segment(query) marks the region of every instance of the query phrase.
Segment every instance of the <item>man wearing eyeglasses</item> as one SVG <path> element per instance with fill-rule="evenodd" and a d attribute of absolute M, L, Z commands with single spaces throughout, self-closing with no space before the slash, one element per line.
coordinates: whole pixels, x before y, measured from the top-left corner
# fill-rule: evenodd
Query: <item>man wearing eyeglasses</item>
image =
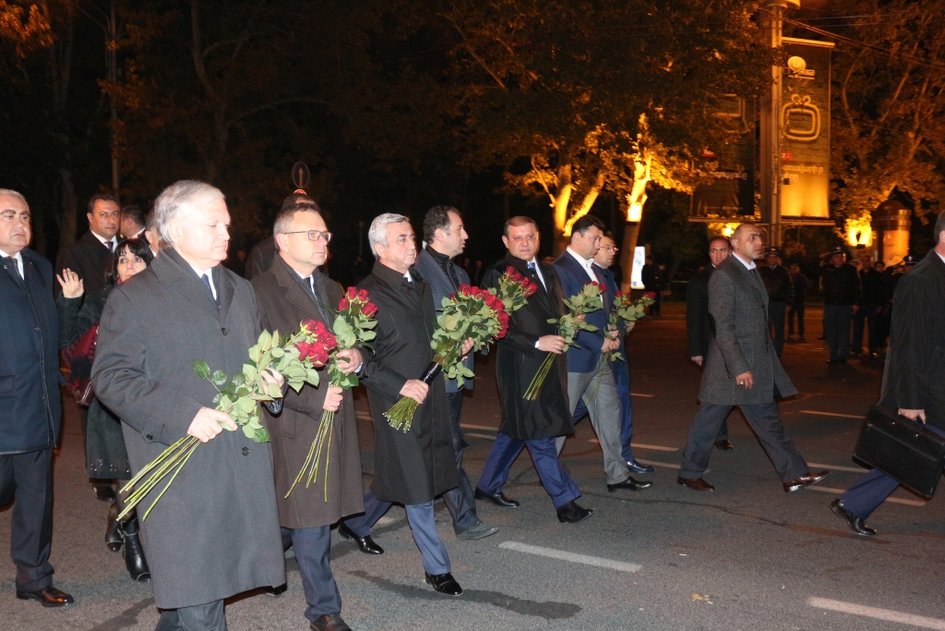
<path fill-rule="evenodd" d="M 650 465 L 642 464 L 634 458 L 631 445 L 633 428 L 632 421 L 633 414 L 630 396 L 630 376 L 625 344 L 625 335 L 618 335 L 619 348 L 617 348 L 618 358 L 610 362 L 610 367 L 613 374 L 620 408 L 620 440 L 622 456 L 631 472 L 641 474 L 654 473 L 654 468 Z M 594 268 L 604 280 L 608 292 L 614 297 L 618 289 L 617 279 L 612 269 L 616 256 L 619 250 L 612 235 L 606 234 L 601 237 L 599 250 L 594 256 Z M 632 322 L 628 325 L 626 333 L 630 332 L 636 323 Z"/>
<path fill-rule="evenodd" d="M 351 392 L 329 384 L 328 369 L 321 369 L 319 387 L 304 386 L 298 394 L 288 390 L 280 415 L 265 414 L 271 440 L 277 503 L 284 547 L 292 546 L 298 565 L 307 604 L 305 615 L 314 631 L 343 631 L 349 628 L 340 615 L 341 597 L 330 567 L 331 525 L 344 517 L 363 511 L 361 460 L 353 398 Z M 318 269 L 328 260 L 331 236 L 317 203 L 308 196 L 293 194 L 276 217 L 273 230 L 277 253 L 268 270 L 252 279 L 264 330 L 289 332 L 295 329 L 302 320 L 319 320 L 330 328 L 333 322 L 333 310 L 342 298 L 341 286 Z M 324 411 L 336 412 L 317 481 L 309 486 L 299 484 L 285 497 L 306 459 L 319 427 L 318 420 Z M 342 373 L 350 373 L 361 369 L 362 359 L 359 349 L 338 351 Z"/>
<path fill-rule="evenodd" d="M 16 598 L 38 600 L 45 608 L 73 604 L 72 596 L 52 586 L 53 567 L 49 563 L 52 535 L 52 454 L 60 432 L 61 413 L 58 366 L 58 321 L 53 299 L 52 267 L 49 262 L 27 247 L 31 238 L 30 211 L 25 198 L 16 191 L 0 188 L 0 319 L 4 324 L 0 329 L 0 507 L 16 499 L 12 508 L 11 555 L 16 566 Z"/>

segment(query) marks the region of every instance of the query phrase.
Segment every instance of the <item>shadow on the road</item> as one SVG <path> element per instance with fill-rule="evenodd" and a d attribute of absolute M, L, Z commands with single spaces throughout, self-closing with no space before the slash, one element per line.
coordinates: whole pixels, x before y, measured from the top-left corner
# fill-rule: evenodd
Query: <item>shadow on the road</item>
<path fill-rule="evenodd" d="M 517 614 L 540 617 L 546 620 L 556 620 L 572 618 L 582 611 L 582 607 L 572 603 L 526 600 L 498 592 L 482 590 L 465 590 L 462 596 L 463 600 L 471 600 L 484 604 L 488 604 Z M 400 584 L 359 570 L 349 573 L 370 582 L 380 588 L 410 599 L 421 599 L 433 602 L 441 602 L 447 597 L 433 592 L 428 588 Z"/>

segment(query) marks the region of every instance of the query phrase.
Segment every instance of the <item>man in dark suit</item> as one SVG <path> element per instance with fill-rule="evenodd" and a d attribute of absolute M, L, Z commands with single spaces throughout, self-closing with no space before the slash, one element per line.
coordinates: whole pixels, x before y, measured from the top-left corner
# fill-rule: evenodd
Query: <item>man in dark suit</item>
<path fill-rule="evenodd" d="M 779 251 L 775 248 L 770 248 L 765 256 L 765 265 L 758 267 L 759 271 L 769 296 L 769 328 L 776 354 L 780 357 L 783 351 L 785 319 L 787 303 L 791 295 L 791 277 L 787 269 L 782 265 Z"/>
<path fill-rule="evenodd" d="M 617 399 L 616 387 L 606 354 L 619 348 L 619 341 L 607 334 L 609 312 L 613 303 L 613 295 L 605 291 L 601 294 L 602 309 L 586 314 L 586 322 L 597 327 L 597 331 L 581 331 L 575 341 L 575 345 L 567 350 L 567 374 L 569 410 L 572 414 L 579 400 L 583 400 L 587 408 L 603 454 L 604 469 L 608 491 L 627 490 L 635 491 L 650 487 L 652 482 L 639 481 L 632 478 L 620 444 L 620 404 Z M 578 294 L 587 283 L 596 282 L 605 286 L 605 282 L 595 269 L 593 261 L 603 235 L 603 222 L 591 215 L 586 215 L 574 222 L 569 247 L 553 263 L 564 298 Z M 559 453 L 564 444 L 564 437 L 558 439 Z"/>
<path fill-rule="evenodd" d="M 438 313 L 442 311 L 442 300 L 456 293 L 460 285 L 468 285 L 470 281 L 467 272 L 454 263 L 453 258 L 463 251 L 468 236 L 464 228 L 462 218 L 458 210 L 448 206 L 433 206 L 425 215 L 423 228 L 426 247 L 418 254 L 415 268 L 431 289 L 435 308 Z M 452 517 L 454 530 L 458 538 L 466 540 L 477 540 L 497 533 L 499 528 L 485 524 L 478 518 L 472 485 L 462 466 L 463 451 L 468 446 L 464 439 L 460 423 L 464 391 L 472 391 L 474 381 L 468 378 L 460 388 L 454 378 L 445 381 L 459 486 L 444 493 L 443 499 Z M 466 361 L 467 368 L 473 370 L 473 358 L 470 354 Z"/>
<path fill-rule="evenodd" d="M 371 273 L 361 284 L 378 308 L 376 334 L 372 355 L 365 360 L 364 379 L 375 430 L 375 471 L 370 492 L 365 495 L 365 516 L 347 519 L 341 533 L 356 536 L 362 549 L 372 527 L 395 502 L 404 505 L 413 537 L 421 553 L 426 580 L 439 593 L 456 596 L 463 591 L 451 574 L 449 557 L 436 529 L 433 506 L 434 498 L 459 485 L 443 376 L 439 374 L 429 385 L 419 378 L 432 362 L 433 352 L 430 344 L 436 323 L 431 288 L 412 270 L 417 254 L 414 232 L 407 217 L 387 212 L 374 219 L 369 230 L 369 243 L 377 260 Z M 418 404 L 409 432 L 393 428 L 383 414 L 402 397 L 414 399 Z M 473 342 L 466 339 L 464 351 L 469 352 Z"/>
<path fill-rule="evenodd" d="M 694 274 L 687 285 L 686 296 L 686 320 L 689 355 L 691 361 L 701 368 L 707 355 L 712 332 L 712 323 L 708 308 L 708 282 L 711 274 L 729 256 L 731 249 L 728 239 L 717 235 L 709 240 L 709 251 L 710 265 Z M 735 448 L 729 439 L 727 419 L 722 422 L 715 444 L 716 448 L 723 450 L 730 450 Z"/>
<path fill-rule="evenodd" d="M 582 493 L 559 460 L 554 438 L 572 433 L 571 414 L 568 403 L 566 367 L 563 354 L 565 342 L 548 320 L 562 316 L 562 300 L 552 267 L 540 263 L 535 258 L 540 246 L 537 226 L 532 218 L 517 216 L 507 220 L 502 238 L 507 250 L 506 257 L 483 275 L 483 287 L 495 287 L 508 266 L 537 284 L 537 290 L 520 309 L 511 314 L 507 335 L 498 341 L 496 349 L 496 373 L 502 411 L 502 420 L 476 488 L 476 498 L 488 500 L 501 507 L 514 508 L 520 504 L 502 493 L 512 465 L 524 447 L 528 449 L 542 485 L 553 501 L 559 521 L 575 523 L 591 515 L 593 511 L 577 505 L 576 500 Z M 522 396 L 549 353 L 557 357 L 535 400 L 527 400 Z"/>
<path fill-rule="evenodd" d="M 700 408 L 693 422 L 677 482 L 695 491 L 713 491 L 714 487 L 703 479 L 720 425 L 735 405 L 739 406 L 779 475 L 785 492 L 792 492 L 822 481 L 830 472 L 811 473 L 804 459 L 796 450 L 782 423 L 775 398 L 794 395 L 797 391 L 784 371 L 774 350 L 767 326 L 768 294 L 753 262 L 764 253 L 764 231 L 755 224 L 740 224 L 731 237 L 732 255 L 722 262 L 709 279 L 709 311 L 716 327 L 705 362 L 700 391 Z"/>
<path fill-rule="evenodd" d="M 109 194 L 96 194 L 91 197 L 88 203 L 88 211 L 87 216 L 89 228 L 79 239 L 59 252 L 56 265 L 56 274 L 61 274 L 64 268 L 68 268 L 77 273 L 83 281 L 84 290 L 90 295 L 102 290 L 106 284 L 106 276 L 119 231 L 121 213 L 117 197 Z"/>
<path fill-rule="evenodd" d="M 30 210 L 24 197 L 16 191 L 0 188 L 0 321 L 4 322 L 0 330 L 0 507 L 15 501 L 12 511 L 11 555 L 17 568 L 16 581 L 16 598 L 37 600 L 45 607 L 56 607 L 74 603 L 72 596 L 52 586 L 53 567 L 49 563 L 52 534 L 52 455 L 59 436 L 61 416 L 58 364 L 58 321 L 54 302 L 51 264 L 27 247 L 31 237 Z"/>
<path fill-rule="evenodd" d="M 945 390 L 941 387 L 945 379 L 945 329 L 940 315 L 945 311 L 945 212 L 939 214 L 933 230 L 935 245 L 933 250 L 898 282 L 893 296 L 894 308 L 891 324 L 889 349 L 887 354 L 880 403 L 906 417 L 927 424 L 929 428 L 945 434 Z M 877 532 L 865 524 L 865 520 L 898 486 L 898 481 L 873 468 L 830 505 L 832 509 L 857 535 L 872 536 Z"/>
<path fill-rule="evenodd" d="M 654 473 L 654 468 L 650 465 L 642 464 L 635 459 L 632 452 L 633 415 L 630 388 L 630 374 L 624 334 L 617 337 L 619 344 L 617 351 L 621 357 L 609 362 L 614 378 L 617 396 L 620 407 L 620 440 L 622 456 L 631 472 L 641 474 Z M 612 268 L 616 255 L 619 250 L 612 235 L 606 234 L 601 238 L 600 247 L 594 258 L 594 271 L 603 278 L 607 291 L 611 297 L 615 296 L 620 287 Z M 630 322 L 627 327 L 627 334 L 633 329 L 635 322 Z"/>
<path fill-rule="evenodd" d="M 227 414 L 214 408 L 215 385 L 195 375 L 192 362 L 198 359 L 231 376 L 242 372 L 248 348 L 257 342 L 261 324 L 255 296 L 251 284 L 220 265 L 227 257 L 230 218 L 222 191 L 202 182 L 180 181 L 165 189 L 155 201 L 156 222 L 166 246 L 149 268 L 112 290 L 103 312 L 92 374 L 96 396 L 122 419 L 124 436 L 133 474 L 185 434 L 202 442 L 141 526 L 142 540 L 150 566 L 155 603 L 162 611 L 157 630 L 192 629 L 221 631 L 226 628 L 224 598 L 257 588 L 283 585 L 286 576 L 277 511 L 270 444 L 250 441 Z M 158 487 L 143 499 L 149 507 L 160 491 Z"/>
<path fill-rule="evenodd" d="M 281 415 L 266 414 L 266 423 L 271 439 L 278 510 L 284 546 L 292 546 L 297 561 L 307 603 L 305 614 L 313 631 L 351 631 L 341 616 L 341 597 L 330 567 L 331 525 L 344 517 L 363 511 L 361 462 L 356 419 L 352 393 L 329 384 L 328 370 L 320 370 L 320 382 L 317 388 L 306 386 L 298 393 L 287 391 Z M 330 328 L 333 324 L 332 309 L 342 298 L 341 287 L 318 269 L 328 258 L 328 246 L 332 237 L 315 201 L 300 195 L 291 205 L 283 207 L 275 219 L 273 232 L 278 252 L 269 269 L 252 280 L 262 318 L 262 325 L 265 330 L 292 331 L 304 320 L 319 320 Z M 319 428 L 318 421 L 325 410 L 335 412 L 327 449 L 322 455 L 318 476 L 311 486 L 300 483 L 285 497 L 303 466 Z M 359 349 L 337 351 L 342 372 L 350 373 L 362 368 L 362 358 Z"/>
<path fill-rule="evenodd" d="M 119 234 L 125 239 L 136 238 L 148 241 L 145 234 L 147 222 L 146 213 L 141 207 L 135 204 L 129 204 L 121 207 L 120 229 Z"/>

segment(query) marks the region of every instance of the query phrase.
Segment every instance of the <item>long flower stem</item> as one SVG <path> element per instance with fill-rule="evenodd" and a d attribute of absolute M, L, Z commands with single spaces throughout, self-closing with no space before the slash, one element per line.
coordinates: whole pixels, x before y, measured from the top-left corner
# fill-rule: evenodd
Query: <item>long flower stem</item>
<path fill-rule="evenodd" d="M 548 353 L 540 366 L 523 396 L 524 399 L 532 401 L 537 399 L 538 394 L 554 362 L 555 355 L 552 353 Z"/>
<path fill-rule="evenodd" d="M 200 444 L 199 440 L 195 442 L 185 454 L 170 479 L 142 516 L 142 521 L 147 519 L 150 513 L 158 502 L 163 496 L 169 487 L 174 481 L 195 451 Z"/>
<path fill-rule="evenodd" d="M 160 455 L 149 463 L 130 481 L 119 492 L 131 492 L 125 501 L 125 506 L 117 519 L 121 521 L 130 514 L 145 497 L 169 474 L 174 470 L 174 478 L 200 443 L 198 439 L 189 435 L 183 437 L 164 450 Z M 141 520 L 146 518 L 154 504 L 153 503 Z M 166 485 L 161 496 L 167 488 Z"/>

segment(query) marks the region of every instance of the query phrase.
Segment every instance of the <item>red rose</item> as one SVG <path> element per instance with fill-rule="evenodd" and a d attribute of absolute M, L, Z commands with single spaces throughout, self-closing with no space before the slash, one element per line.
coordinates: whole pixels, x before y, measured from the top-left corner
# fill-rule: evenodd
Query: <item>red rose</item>
<path fill-rule="evenodd" d="M 349 286 L 346 291 L 346 296 L 349 300 L 353 300 L 357 298 L 357 290 L 354 286 Z"/>
<path fill-rule="evenodd" d="M 347 297 L 343 297 L 340 301 L 338 305 L 338 310 L 341 311 L 346 311 L 349 307 L 350 305 L 349 300 Z"/>
<path fill-rule="evenodd" d="M 368 292 L 367 290 L 362 288 L 358 291 L 357 296 L 358 300 L 362 302 L 366 302 L 367 301 L 369 297 Z"/>
<path fill-rule="evenodd" d="M 368 317 L 370 317 L 376 314 L 378 309 L 374 303 L 368 302 L 363 305 L 362 310 L 362 314 Z"/>
<path fill-rule="evenodd" d="M 311 334 L 316 330 L 316 328 L 320 323 L 314 320 L 306 320 L 301 323 L 301 329 L 305 331 L 306 333 Z"/>

